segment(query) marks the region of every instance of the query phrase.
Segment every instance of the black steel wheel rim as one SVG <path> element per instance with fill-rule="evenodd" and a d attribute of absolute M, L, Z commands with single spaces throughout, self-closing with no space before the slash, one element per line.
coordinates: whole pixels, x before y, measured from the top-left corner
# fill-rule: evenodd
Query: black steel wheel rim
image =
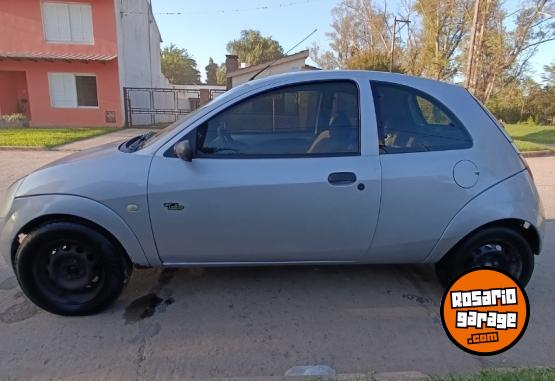
<path fill-rule="evenodd" d="M 39 253 L 33 267 L 33 272 L 39 291 L 50 300 L 59 303 L 73 305 L 80 305 L 88 302 L 95 298 L 101 290 L 105 280 L 105 269 L 101 262 L 99 253 L 92 245 L 72 240 L 64 240 L 60 239 L 47 244 Z"/>
<path fill-rule="evenodd" d="M 493 241 L 484 243 L 472 250 L 467 264 L 472 268 L 477 267 L 491 267 L 500 269 L 505 271 L 512 275 L 515 279 L 519 279 L 522 274 L 523 266 L 522 258 L 517 249 L 505 242 L 500 242 Z"/>

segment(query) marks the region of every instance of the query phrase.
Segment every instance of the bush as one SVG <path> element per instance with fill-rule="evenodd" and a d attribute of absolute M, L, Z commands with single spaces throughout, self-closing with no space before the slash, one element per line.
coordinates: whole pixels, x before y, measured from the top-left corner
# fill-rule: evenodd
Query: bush
<path fill-rule="evenodd" d="M 15 114 L 4 115 L 0 115 L 0 121 L 9 122 L 14 122 L 27 120 L 27 118 L 24 114 L 18 113 L 13 113 Z"/>

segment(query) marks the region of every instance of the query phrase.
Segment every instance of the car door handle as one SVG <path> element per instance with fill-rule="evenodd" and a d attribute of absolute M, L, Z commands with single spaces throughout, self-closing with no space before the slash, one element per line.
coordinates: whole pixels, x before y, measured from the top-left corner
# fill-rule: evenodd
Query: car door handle
<path fill-rule="evenodd" d="M 348 185 L 353 183 L 356 182 L 357 178 L 354 172 L 336 172 L 335 173 L 331 173 L 328 177 L 328 182 L 332 185 Z"/>

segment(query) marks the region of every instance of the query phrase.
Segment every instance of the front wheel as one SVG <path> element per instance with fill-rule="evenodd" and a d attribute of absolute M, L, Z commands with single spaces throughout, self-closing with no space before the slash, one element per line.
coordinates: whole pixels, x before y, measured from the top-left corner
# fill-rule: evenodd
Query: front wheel
<path fill-rule="evenodd" d="M 53 222 L 41 226 L 27 235 L 17 250 L 14 261 L 15 272 L 22 290 L 35 304 L 51 313 L 78 316 L 94 314 L 106 308 L 117 299 L 127 282 L 131 270 L 122 254 L 108 238 L 91 227 L 69 222 Z"/>
<path fill-rule="evenodd" d="M 509 274 L 525 288 L 530 279 L 534 268 L 534 255 L 529 244 L 523 236 L 513 229 L 502 227 L 492 227 L 477 232 L 468 237 L 449 254 L 436 264 L 436 272 L 442 284 L 446 286 L 455 279 L 457 275 L 468 269 L 479 267 L 489 267 L 502 270 Z"/>

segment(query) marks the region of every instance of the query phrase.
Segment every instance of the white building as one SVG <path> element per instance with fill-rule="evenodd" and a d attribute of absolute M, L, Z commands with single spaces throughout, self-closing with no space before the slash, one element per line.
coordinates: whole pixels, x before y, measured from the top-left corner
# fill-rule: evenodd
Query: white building
<path fill-rule="evenodd" d="M 262 72 L 257 78 L 261 78 L 277 74 L 305 70 L 319 70 L 316 68 L 306 64 L 306 60 L 309 56 L 309 50 L 304 50 L 297 53 L 283 57 L 278 60 L 270 67 Z M 271 63 L 272 62 L 268 62 L 253 66 L 241 67 L 245 64 L 240 64 L 237 56 L 233 55 L 228 55 L 226 58 L 227 84 L 228 88 L 235 87 L 250 80 L 253 76 Z"/>

